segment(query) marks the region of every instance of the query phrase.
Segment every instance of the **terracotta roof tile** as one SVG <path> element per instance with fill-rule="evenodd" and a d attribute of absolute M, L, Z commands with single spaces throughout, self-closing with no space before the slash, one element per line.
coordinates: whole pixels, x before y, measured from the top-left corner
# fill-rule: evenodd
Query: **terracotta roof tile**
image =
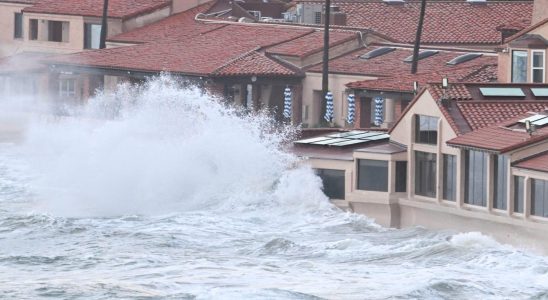
<path fill-rule="evenodd" d="M 378 45 L 360 49 L 330 60 L 329 63 L 329 69 L 331 73 L 348 74 L 382 77 L 389 77 L 404 74 L 410 74 L 411 64 L 403 60 L 412 55 L 413 48 L 398 48 L 394 51 L 388 53 L 371 59 L 363 59 L 359 57 L 375 49 L 383 47 L 390 47 L 390 45 Z M 449 74 L 455 69 L 468 66 L 483 64 L 496 64 L 497 60 L 496 56 L 486 55 L 455 66 L 446 64 L 449 60 L 466 53 L 454 51 L 442 51 L 440 50 L 438 54 L 419 60 L 418 73 L 440 72 Z M 309 72 L 322 72 L 322 67 L 320 63 L 309 68 Z"/>
<path fill-rule="evenodd" d="M 103 0 L 65 0 L 61 1 L 57 0 L 37 0 L 35 4 L 31 7 L 25 8 L 23 12 L 70 15 L 100 17 L 102 16 Z M 110 0 L 109 3 L 108 15 L 112 18 L 121 18 L 126 19 L 159 9 L 170 5 L 172 0 Z"/>
<path fill-rule="evenodd" d="M 218 28 L 225 26 L 221 24 L 203 24 L 205 23 L 195 21 L 195 16 L 199 13 L 205 12 L 211 7 L 213 2 L 209 2 L 194 8 L 171 16 L 154 23 L 108 38 L 108 41 L 137 43 L 140 42 L 149 42 L 168 39 L 175 40 L 183 40 L 209 31 Z"/>
<path fill-rule="evenodd" d="M 515 125 L 521 119 L 532 115 L 529 113 L 517 115 L 496 125 L 486 127 L 466 133 L 448 141 L 447 144 L 453 146 L 475 148 L 493 151 L 503 153 L 510 151 L 529 145 L 544 141 L 548 139 L 548 127 L 543 127 L 538 129 L 531 135 L 526 132 L 524 128 L 514 129 Z M 544 112 L 544 108 L 542 110 L 536 112 Z"/>
<path fill-rule="evenodd" d="M 284 66 L 261 53 L 255 51 L 251 51 L 243 56 L 233 60 L 213 72 L 214 76 L 250 76 L 254 75 L 269 76 L 294 76 L 298 74 L 296 71 Z"/>
<path fill-rule="evenodd" d="M 423 33 L 421 42 L 425 44 L 496 44 L 501 43 L 501 34 L 496 28 L 502 25 L 511 23 L 515 24 L 515 20 L 523 20 L 523 26 L 528 26 L 532 17 L 533 1 L 490 1 L 480 4 L 474 4 L 463 1 L 450 0 L 452 1 L 427 1 Z M 401 42 L 412 43 L 415 39 L 416 29 L 419 16 L 421 0 L 407 0 L 401 4 L 391 4 L 376 0 L 363 1 L 351 0 L 341 0 L 336 3 L 340 10 L 347 14 L 347 26 L 371 29 Z M 308 2 L 323 3 L 323 1 L 304 0 L 296 2 Z"/>
<path fill-rule="evenodd" d="M 313 33 L 291 41 L 267 49 L 267 53 L 283 55 L 303 57 L 316 52 L 322 51 L 323 47 L 323 41 L 324 31 L 317 31 Z M 357 32 L 330 30 L 330 46 L 334 46 L 358 38 Z"/>
<path fill-rule="evenodd" d="M 535 170 L 535 171 L 548 172 L 548 152 L 544 152 L 526 159 L 520 161 L 512 165 L 515 166 L 513 167 Z"/>
<path fill-rule="evenodd" d="M 258 26 L 243 24 L 231 24 L 182 41 L 163 40 L 153 43 L 91 51 L 59 56 L 49 59 L 49 63 L 56 64 L 117 69 L 155 72 L 164 71 L 182 73 L 190 75 L 211 75 L 219 68 L 253 50 L 266 47 L 297 38 L 312 32 L 312 29 L 291 28 L 272 26 Z M 249 63 L 245 59 L 242 63 Z M 254 66 L 255 71 L 260 70 Z M 253 55 L 250 59 L 257 58 Z"/>
<path fill-rule="evenodd" d="M 409 92 L 409 93 L 413 92 L 413 82 L 417 81 L 421 87 L 428 83 L 437 82 L 441 82 L 444 77 L 448 78 L 452 82 L 459 82 L 469 78 L 473 75 L 476 80 L 475 82 L 491 82 L 497 75 L 496 65 L 468 65 L 463 67 L 455 67 L 444 72 L 437 71 L 417 74 L 399 74 L 388 78 L 384 77 L 373 80 L 366 80 L 349 83 L 346 86 L 350 88 L 357 89 L 384 91 Z M 493 66 L 493 68 L 486 68 L 489 66 Z M 481 72 L 481 76 L 476 75 Z"/>
<path fill-rule="evenodd" d="M 500 123 L 528 112 L 537 112 L 544 111 L 548 106 L 548 101 L 477 101 L 464 101 L 457 103 L 459 110 L 470 126 L 474 130 Z"/>

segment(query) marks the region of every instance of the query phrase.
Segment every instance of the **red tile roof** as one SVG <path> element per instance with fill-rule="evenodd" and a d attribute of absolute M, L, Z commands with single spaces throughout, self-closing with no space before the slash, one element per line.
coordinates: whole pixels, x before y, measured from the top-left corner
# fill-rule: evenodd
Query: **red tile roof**
<path fill-rule="evenodd" d="M 520 168 L 522 168 L 544 172 L 548 172 L 548 152 L 544 152 L 526 159 L 520 161 L 512 165 L 515 167 Z"/>
<path fill-rule="evenodd" d="M 413 48 L 398 48 L 394 51 L 388 53 L 371 59 L 362 59 L 360 56 L 378 48 L 385 47 L 390 47 L 390 45 L 378 45 L 357 50 L 336 58 L 329 61 L 329 67 L 330 73 L 346 74 L 381 77 L 392 77 L 406 74 L 410 74 L 411 64 L 403 60 L 413 54 Z M 475 59 L 456 65 L 446 65 L 447 62 L 456 57 L 466 53 L 455 51 L 444 51 L 440 50 L 439 53 L 434 55 L 420 60 L 418 66 L 418 72 L 423 73 L 438 72 L 441 74 L 450 74 L 453 70 L 464 67 L 491 64 L 496 64 L 497 60 L 496 56 L 488 55 L 484 55 Z M 309 68 L 308 72 L 322 72 L 322 67 L 320 63 Z"/>
<path fill-rule="evenodd" d="M 316 52 L 322 51 L 323 47 L 323 41 L 324 31 L 316 31 L 316 32 L 288 42 L 267 49 L 267 53 L 282 55 L 304 57 Z M 330 30 L 330 37 L 329 41 L 331 47 L 358 38 L 358 34 L 354 31 L 348 31 Z"/>
<path fill-rule="evenodd" d="M 482 128 L 503 122 L 507 120 L 524 114 L 528 112 L 535 112 L 544 111 L 548 106 L 548 101 L 463 101 L 456 103 L 459 109 L 461 114 L 465 118 L 472 130 L 476 130 Z"/>
<path fill-rule="evenodd" d="M 300 73 L 298 71 L 282 65 L 278 62 L 256 51 L 252 51 L 225 64 L 213 72 L 214 76 L 251 76 L 255 75 L 268 76 L 294 76 Z"/>
<path fill-rule="evenodd" d="M 501 33 L 497 30 L 499 26 L 510 23 L 515 24 L 515 20 L 522 20 L 523 26 L 528 26 L 532 17 L 533 1 L 490 1 L 480 4 L 474 4 L 459 0 L 451 0 L 447 1 L 427 1 L 423 33 L 421 42 L 425 44 L 501 44 Z M 363 1 L 353 0 L 343 0 L 335 2 L 341 11 L 347 13 L 347 26 L 367 28 L 388 36 L 400 42 L 411 43 L 415 40 L 416 29 L 419 16 L 421 1 L 415 0 L 411 1 L 407 0 L 401 4 L 391 4 L 376 0 Z M 319 0 L 300 0 L 296 2 L 305 2 L 324 3 Z"/>
<path fill-rule="evenodd" d="M 71 15 L 97 17 L 101 17 L 103 8 L 103 0 L 65 0 L 61 1 L 57 0 L 37 0 L 35 4 L 31 7 L 25 8 L 23 12 L 34 13 Z M 172 0 L 110 0 L 108 12 L 109 17 L 127 19 L 153 11 L 170 5 Z"/>
<path fill-rule="evenodd" d="M 544 127 L 539 129 L 530 135 L 523 129 L 513 129 L 509 127 L 513 125 L 520 119 L 530 116 L 530 114 L 523 114 L 515 118 L 513 118 L 497 125 L 482 128 L 459 136 L 446 142 L 448 145 L 460 147 L 474 148 L 504 153 L 529 145 L 542 142 L 548 139 L 548 127 Z"/>
<path fill-rule="evenodd" d="M 425 73 L 413 74 L 399 74 L 388 78 L 382 77 L 378 79 L 353 82 L 346 85 L 348 88 L 357 89 L 374 90 L 378 91 L 413 92 L 413 82 L 417 81 L 420 87 L 432 82 L 441 82 L 444 77 L 448 78 L 452 82 L 459 82 L 467 79 L 481 72 L 481 76 L 477 76 L 477 80 L 474 82 L 492 82 L 494 77 L 496 80 L 496 65 L 487 71 L 486 68 L 494 65 L 476 65 L 460 67 L 455 66 L 454 69 L 443 71 L 437 71 Z"/>
<path fill-rule="evenodd" d="M 303 36 L 312 32 L 312 29 L 290 28 L 278 26 L 256 26 L 252 24 L 242 24 L 236 23 L 213 30 L 201 35 L 190 38 L 183 41 L 161 40 L 155 43 L 151 43 L 85 52 L 60 56 L 50 59 L 49 63 L 56 64 L 115 69 L 154 72 L 165 71 L 181 73 L 189 75 L 213 75 L 219 67 L 226 66 L 230 71 L 237 72 L 234 64 L 239 63 L 249 66 L 249 60 L 257 59 L 256 55 L 246 59 L 236 60 L 243 55 L 255 49 L 261 49 Z M 262 58 L 260 67 L 264 70 L 266 60 Z M 269 65 L 279 71 L 286 67 Z M 254 67 L 255 72 L 261 68 Z M 265 70 L 265 75 L 271 71 Z M 233 64 L 228 66 L 229 61 Z"/>
<path fill-rule="evenodd" d="M 213 1 L 212 1 L 183 12 L 171 16 L 154 23 L 130 31 L 108 38 L 109 41 L 135 43 L 146 42 L 150 42 L 167 39 L 183 41 L 182 40 L 225 26 L 222 24 L 205 24 L 201 22 L 194 21 L 197 14 L 206 12 L 212 5 Z"/>

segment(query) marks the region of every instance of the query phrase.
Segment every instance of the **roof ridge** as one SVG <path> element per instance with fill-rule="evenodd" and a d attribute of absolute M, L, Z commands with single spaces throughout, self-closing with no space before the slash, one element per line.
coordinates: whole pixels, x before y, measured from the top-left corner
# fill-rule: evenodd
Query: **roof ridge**
<path fill-rule="evenodd" d="M 254 53 L 260 54 L 260 53 L 256 51 L 258 50 L 262 47 L 259 46 L 256 46 L 256 47 L 236 57 L 229 60 L 228 61 L 217 68 L 212 72 L 214 74 L 218 72 L 222 69 L 230 65 L 235 62 L 244 58 Z"/>

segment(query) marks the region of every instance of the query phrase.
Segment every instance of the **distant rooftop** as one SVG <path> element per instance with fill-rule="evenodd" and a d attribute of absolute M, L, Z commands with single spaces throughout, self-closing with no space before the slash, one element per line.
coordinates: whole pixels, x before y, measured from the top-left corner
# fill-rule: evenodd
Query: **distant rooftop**
<path fill-rule="evenodd" d="M 33 13 L 52 14 L 71 15 L 95 17 L 102 17 L 103 0 L 36 0 L 33 6 L 24 9 L 24 12 Z M 171 0 L 110 0 L 109 5 L 108 14 L 110 18 L 120 18 L 125 19 L 130 18 L 162 8 L 171 5 Z"/>
<path fill-rule="evenodd" d="M 519 30 L 531 25 L 533 6 L 533 1 L 487 1 L 480 3 L 473 3 L 461 0 L 448 0 L 446 1 L 427 1 L 423 34 L 421 40 L 422 44 L 488 44 L 495 45 L 502 42 L 502 36 L 498 29 L 508 24 L 513 24 L 513 28 Z M 399 3 L 391 3 L 379 0 L 342 0 L 335 3 L 347 16 L 347 26 L 365 28 L 373 30 L 400 42 L 411 43 L 415 40 L 417 21 L 419 17 L 421 1 L 417 0 L 406 0 Z M 323 3 L 323 0 L 296 0 L 295 3 Z"/>

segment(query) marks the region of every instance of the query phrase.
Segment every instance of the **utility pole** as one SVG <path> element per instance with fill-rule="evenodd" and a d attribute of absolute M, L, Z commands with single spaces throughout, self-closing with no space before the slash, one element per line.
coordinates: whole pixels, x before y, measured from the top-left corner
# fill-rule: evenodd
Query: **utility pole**
<path fill-rule="evenodd" d="M 322 104 L 328 91 L 328 75 L 329 71 L 328 67 L 329 53 L 329 34 L 330 12 L 331 0 L 326 0 L 325 3 L 324 31 L 324 40 L 323 53 L 322 76 Z"/>
<path fill-rule="evenodd" d="M 418 61 L 418 57 L 422 32 L 426 5 L 426 0 L 422 0 L 421 3 L 421 8 L 420 12 L 419 21 L 416 33 L 416 37 L 414 47 L 413 53 L 413 57 L 411 69 L 411 74 L 416 74 L 417 70 Z"/>
<path fill-rule="evenodd" d="M 100 37 L 100 43 L 99 48 L 102 49 L 106 48 L 106 40 L 108 28 L 107 28 L 108 8 L 108 0 L 104 0 L 103 6 L 103 10 L 102 23 Z"/>

